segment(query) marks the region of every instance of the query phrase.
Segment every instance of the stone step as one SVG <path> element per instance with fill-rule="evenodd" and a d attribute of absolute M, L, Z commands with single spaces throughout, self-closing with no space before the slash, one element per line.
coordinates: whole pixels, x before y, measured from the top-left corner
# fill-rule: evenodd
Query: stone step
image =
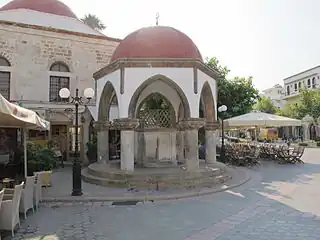
<path fill-rule="evenodd" d="M 169 181 L 176 180 L 192 180 L 199 179 L 207 177 L 212 177 L 217 176 L 223 174 L 224 170 L 219 168 L 213 168 L 201 169 L 197 172 L 188 172 L 184 170 L 177 169 L 175 170 L 171 168 L 172 172 L 166 172 L 167 170 L 165 169 L 161 172 L 153 172 L 151 171 L 147 174 L 146 172 L 142 173 L 137 172 L 133 173 L 128 173 L 115 170 L 114 171 L 110 169 L 104 170 L 97 167 L 100 165 L 88 165 L 88 173 L 93 176 L 115 180 L 150 181 L 148 180 L 152 179 L 160 181 L 171 180 Z"/>
<path fill-rule="evenodd" d="M 155 181 L 140 181 L 129 179 L 131 180 L 122 180 L 110 179 L 91 175 L 88 171 L 88 169 L 82 169 L 82 176 L 84 180 L 90 183 L 103 186 L 129 188 L 133 187 L 142 188 L 156 189 L 177 188 L 183 188 L 206 187 L 210 187 L 218 185 L 227 181 L 232 177 L 225 175 L 220 175 L 195 179 L 183 180 L 177 180 Z"/>

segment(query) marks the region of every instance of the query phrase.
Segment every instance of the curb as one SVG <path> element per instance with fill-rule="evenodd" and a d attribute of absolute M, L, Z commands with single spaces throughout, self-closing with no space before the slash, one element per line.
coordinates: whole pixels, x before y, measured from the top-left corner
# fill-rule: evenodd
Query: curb
<path fill-rule="evenodd" d="M 111 197 L 113 196 L 105 197 L 101 196 L 93 197 L 74 197 L 70 196 L 66 197 L 44 197 L 42 201 L 44 203 L 74 203 L 97 202 L 112 202 L 112 204 L 119 202 L 150 202 L 168 200 L 175 200 L 196 197 L 210 195 L 216 193 L 221 192 L 235 188 L 240 186 L 246 183 L 251 180 L 251 176 L 248 170 L 231 169 L 237 171 L 243 171 L 245 175 L 245 179 L 239 182 L 225 187 L 221 187 L 217 189 L 201 190 L 193 192 L 180 193 L 178 194 L 165 195 L 147 196 L 149 195 L 141 196 L 125 196 Z"/>

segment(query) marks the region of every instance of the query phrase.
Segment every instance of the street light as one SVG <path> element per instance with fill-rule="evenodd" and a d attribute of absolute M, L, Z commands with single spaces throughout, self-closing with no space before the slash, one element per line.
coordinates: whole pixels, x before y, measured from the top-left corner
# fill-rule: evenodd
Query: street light
<path fill-rule="evenodd" d="M 73 178 L 73 182 L 72 196 L 80 196 L 83 194 L 82 191 L 81 167 L 79 156 L 78 134 L 79 134 L 78 130 L 79 128 L 78 115 L 79 105 L 86 104 L 90 101 L 94 96 L 94 90 L 91 88 L 85 88 L 83 96 L 87 99 L 86 103 L 83 102 L 83 97 L 79 96 L 79 89 L 76 89 L 76 93 L 75 97 L 71 97 L 71 103 L 75 105 L 75 144 L 74 155 L 72 171 Z M 59 92 L 59 96 L 63 99 L 68 99 L 70 96 L 70 90 L 67 88 L 62 88 Z"/>
<path fill-rule="evenodd" d="M 222 162 L 226 161 L 225 160 L 225 152 L 224 135 L 224 120 L 222 116 L 220 116 L 221 121 L 222 125 L 221 124 L 222 130 L 222 141 L 221 148 L 220 157 Z M 227 106 L 225 105 L 223 105 L 218 108 L 218 112 L 222 113 L 227 111 Z"/>

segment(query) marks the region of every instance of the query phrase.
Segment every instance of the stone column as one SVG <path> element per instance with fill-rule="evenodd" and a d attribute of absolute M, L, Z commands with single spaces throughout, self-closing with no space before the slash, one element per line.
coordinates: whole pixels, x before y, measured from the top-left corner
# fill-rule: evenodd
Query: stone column
<path fill-rule="evenodd" d="M 206 146 L 205 153 L 205 160 L 206 164 L 214 164 L 216 161 L 216 150 L 217 140 L 217 136 L 216 132 L 219 127 L 220 123 L 217 121 L 213 122 L 207 122 L 205 126 L 205 148 Z"/>
<path fill-rule="evenodd" d="M 121 119 L 116 119 L 114 120 L 114 124 L 117 128 L 121 130 L 121 170 L 130 171 L 134 171 L 134 167 L 135 147 L 135 128 L 138 126 L 139 122 L 135 119 L 123 118 Z"/>
<path fill-rule="evenodd" d="M 110 122 L 105 121 L 105 122 L 99 121 L 101 122 L 96 122 L 95 127 L 97 131 L 97 162 L 101 164 L 107 164 L 109 161 L 109 134 Z"/>
<path fill-rule="evenodd" d="M 143 130 L 142 130 L 138 132 L 137 142 L 138 146 L 137 151 L 137 162 L 143 167 L 145 167 L 147 165 L 146 150 L 146 144 L 144 132 Z"/>
<path fill-rule="evenodd" d="M 199 167 L 199 156 L 198 135 L 198 129 L 204 126 L 204 119 L 193 118 L 192 119 L 184 120 L 179 123 L 180 127 L 180 128 L 184 129 L 185 134 L 184 138 L 185 144 L 185 165 L 188 171 L 194 171 L 198 169 Z"/>
<path fill-rule="evenodd" d="M 181 128 L 179 124 L 178 125 L 176 139 L 177 137 L 177 161 L 182 163 L 185 164 L 185 160 L 184 151 L 185 147 L 184 138 L 184 132 L 182 128 Z"/>

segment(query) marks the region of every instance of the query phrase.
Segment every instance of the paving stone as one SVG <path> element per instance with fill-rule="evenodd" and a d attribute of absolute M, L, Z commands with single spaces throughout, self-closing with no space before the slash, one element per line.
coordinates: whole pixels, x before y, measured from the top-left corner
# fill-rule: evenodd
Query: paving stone
<path fill-rule="evenodd" d="M 135 240 L 151 239 L 156 240 L 164 239 L 177 240 L 210 240 L 214 239 L 221 240 L 268 240 L 301 240 L 318 239 L 320 235 L 320 211 L 319 207 L 320 195 L 315 190 L 320 184 L 320 163 L 316 157 L 320 152 L 306 150 L 306 164 L 301 166 L 281 166 L 270 163 L 262 163 L 262 167 L 252 170 L 252 180 L 246 184 L 234 189 L 230 192 L 222 192 L 213 195 L 188 199 L 145 203 L 140 203 L 134 206 L 112 206 L 110 202 L 82 203 L 66 203 L 62 204 L 52 203 L 42 204 L 38 212 L 29 214 L 27 221 L 21 220 L 21 227 L 12 240 L 17 240 L 30 238 L 39 239 L 46 239 L 52 236 L 65 240 L 72 239 L 83 240 L 122 240 L 126 239 Z M 264 197 L 269 194 L 280 196 L 277 201 Z M 295 190 L 289 195 L 287 189 L 288 184 L 293 185 Z M 312 176 L 311 180 L 305 180 L 304 175 Z M 11 237 L 6 237 L 5 240 L 11 240 Z M 281 197 L 284 194 L 286 198 Z"/>

